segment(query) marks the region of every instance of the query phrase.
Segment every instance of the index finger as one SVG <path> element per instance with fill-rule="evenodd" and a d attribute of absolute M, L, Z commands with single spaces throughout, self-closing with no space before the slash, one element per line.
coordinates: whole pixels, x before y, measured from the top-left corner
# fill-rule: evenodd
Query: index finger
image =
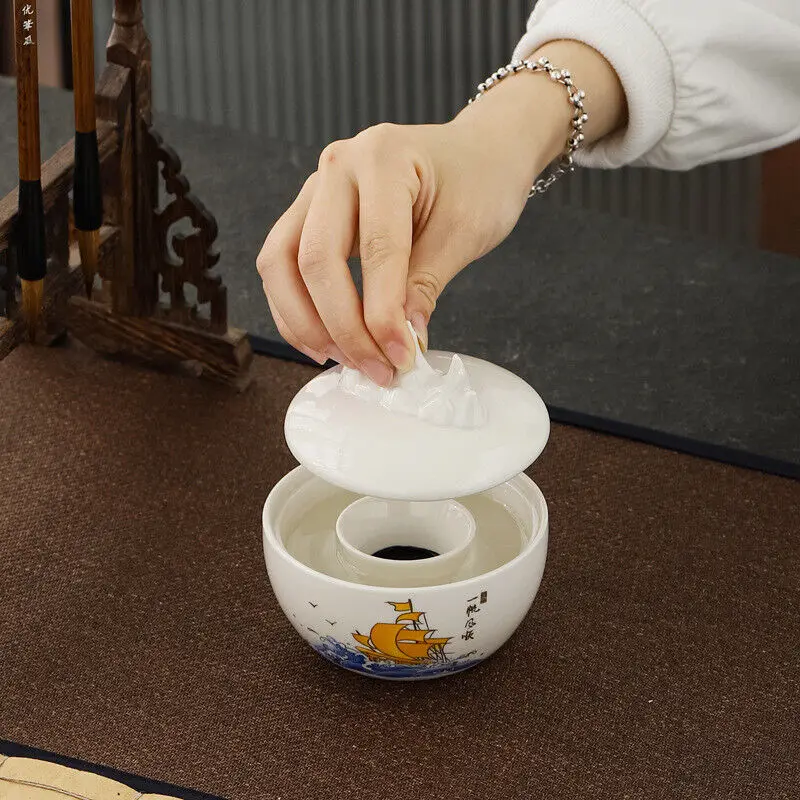
<path fill-rule="evenodd" d="M 380 348 L 373 340 L 363 320 L 362 304 L 347 264 L 347 258 L 352 248 L 358 216 L 357 209 L 357 190 L 349 174 L 342 169 L 328 168 L 321 173 L 318 187 L 307 214 L 301 237 L 298 255 L 298 264 L 300 273 L 322 321 L 334 342 L 345 355 L 376 383 L 387 386 L 392 382 L 394 370 Z"/>
<path fill-rule="evenodd" d="M 394 366 L 402 370 L 409 369 L 413 364 L 415 350 L 406 323 L 404 311 L 407 279 L 413 236 L 413 190 L 396 170 L 374 166 L 358 175 L 359 209 L 359 247 L 363 280 L 363 303 L 365 323 L 373 338 Z"/>

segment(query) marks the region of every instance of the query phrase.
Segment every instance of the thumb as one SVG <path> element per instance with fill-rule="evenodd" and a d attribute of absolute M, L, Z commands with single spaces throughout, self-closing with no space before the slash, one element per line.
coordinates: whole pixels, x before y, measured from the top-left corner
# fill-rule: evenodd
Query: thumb
<path fill-rule="evenodd" d="M 406 291 L 405 314 L 417 334 L 424 352 L 428 347 L 428 325 L 441 294 L 449 281 L 467 265 L 468 260 L 454 252 L 448 253 L 440 244 L 435 253 L 425 247 L 424 236 L 412 248 L 407 279 Z"/>

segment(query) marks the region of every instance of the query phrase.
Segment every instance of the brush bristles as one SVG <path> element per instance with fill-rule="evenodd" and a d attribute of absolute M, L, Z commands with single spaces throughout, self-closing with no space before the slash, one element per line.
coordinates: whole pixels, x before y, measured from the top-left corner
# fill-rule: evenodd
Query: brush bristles
<path fill-rule="evenodd" d="M 31 342 L 35 341 L 40 318 L 42 313 L 42 308 L 44 280 L 33 281 L 21 280 L 22 290 L 22 314 L 27 326 L 29 338 Z"/>
<path fill-rule="evenodd" d="M 77 230 L 76 233 L 79 247 L 82 269 L 84 277 L 87 298 L 91 299 L 94 280 L 97 270 L 99 254 L 99 231 L 85 231 Z"/>

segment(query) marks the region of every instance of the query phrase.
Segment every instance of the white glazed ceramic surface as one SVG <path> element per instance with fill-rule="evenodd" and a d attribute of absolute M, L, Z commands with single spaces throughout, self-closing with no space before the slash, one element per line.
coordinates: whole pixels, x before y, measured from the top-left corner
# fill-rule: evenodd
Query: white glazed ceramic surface
<path fill-rule="evenodd" d="M 529 385 L 509 371 L 480 359 L 461 355 L 454 367 L 453 353 L 429 352 L 425 361 L 420 353 L 417 366 L 392 390 L 382 389 L 356 373 L 336 367 L 314 378 L 294 398 L 285 417 L 285 435 L 290 450 L 301 464 L 330 483 L 360 494 L 391 499 L 430 501 L 470 495 L 501 484 L 522 472 L 540 455 L 549 435 L 549 417 L 543 401 Z"/>
<path fill-rule="evenodd" d="M 338 518 L 336 525 L 336 554 L 343 566 L 359 578 L 358 583 L 394 587 L 413 587 L 448 583 L 470 554 L 470 545 L 474 542 L 476 526 L 474 517 L 462 504 L 452 500 L 425 503 L 387 500 L 378 498 L 362 497 L 345 508 Z M 433 551 L 437 556 L 414 560 L 400 560 L 374 556 L 376 552 L 396 546 L 417 548 Z"/>
<path fill-rule="evenodd" d="M 422 587 L 369 586 L 330 577 L 301 564 L 284 549 L 281 532 L 289 529 L 314 500 L 334 488 L 300 466 L 280 481 L 268 496 L 263 513 L 263 542 L 269 578 L 280 606 L 299 634 L 320 654 L 344 668 L 374 677 L 411 680 L 438 677 L 467 669 L 494 653 L 513 633 L 526 614 L 539 587 L 545 563 L 548 534 L 547 506 L 539 489 L 526 475 L 519 475 L 492 491 L 522 524 L 527 539 L 518 555 L 498 568 L 476 577 L 448 584 Z"/>

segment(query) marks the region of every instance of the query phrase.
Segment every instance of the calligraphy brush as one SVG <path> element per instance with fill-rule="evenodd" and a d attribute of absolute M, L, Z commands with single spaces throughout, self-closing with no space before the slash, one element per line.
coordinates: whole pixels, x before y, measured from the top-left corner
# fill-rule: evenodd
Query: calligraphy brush
<path fill-rule="evenodd" d="M 96 128 L 93 23 L 92 0 L 71 0 L 71 27 L 75 123 L 73 205 L 74 223 L 78 240 L 87 296 L 91 297 L 92 287 L 98 264 L 99 232 L 102 222 L 102 193 Z"/>
<path fill-rule="evenodd" d="M 22 287 L 22 306 L 23 316 L 27 323 L 30 339 L 34 341 L 42 308 L 43 288 L 47 262 L 46 253 L 44 211 L 41 181 L 38 72 L 37 19 L 36 0 L 14 0 L 15 24 L 19 173 L 18 214 L 16 231 L 18 259 L 18 272 Z"/>

